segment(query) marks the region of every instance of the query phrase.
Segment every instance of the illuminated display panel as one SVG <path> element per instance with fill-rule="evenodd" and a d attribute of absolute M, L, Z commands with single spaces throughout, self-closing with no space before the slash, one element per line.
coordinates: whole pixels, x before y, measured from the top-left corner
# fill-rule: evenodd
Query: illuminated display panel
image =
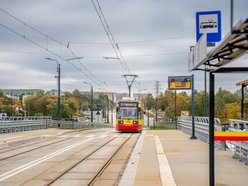
<path fill-rule="evenodd" d="M 119 105 L 121 107 L 137 107 L 137 104 L 139 103 L 133 102 L 120 102 Z"/>
<path fill-rule="evenodd" d="M 173 77 L 168 77 L 168 85 L 169 90 L 178 90 L 191 89 L 191 78 L 193 77 L 189 76 L 175 76 Z"/>

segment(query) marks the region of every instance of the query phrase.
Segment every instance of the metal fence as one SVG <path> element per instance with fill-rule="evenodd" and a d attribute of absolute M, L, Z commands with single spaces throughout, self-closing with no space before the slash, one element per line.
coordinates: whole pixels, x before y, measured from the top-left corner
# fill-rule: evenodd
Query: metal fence
<path fill-rule="evenodd" d="M 36 130 L 41 129 L 45 129 L 49 127 L 52 123 L 52 121 L 51 117 L 46 117 L 33 116 L 29 117 L 9 117 L 1 118 L 0 123 L 0 134 L 7 133 L 17 132 L 22 131 Z"/>
<path fill-rule="evenodd" d="M 203 141 L 208 143 L 209 141 L 209 118 L 207 117 L 195 117 L 195 136 L 199 139 Z M 188 134 L 192 135 L 192 117 L 179 117 L 178 120 L 178 129 Z M 220 120 L 217 118 L 215 118 L 215 130 L 221 131 L 223 129 L 217 124 L 220 124 Z"/>
<path fill-rule="evenodd" d="M 80 121 L 76 121 L 70 120 L 72 121 L 60 121 L 61 126 L 66 128 L 70 128 L 85 127 L 89 126 L 90 127 L 111 127 L 111 128 L 115 126 L 111 123 L 95 122 Z M 58 120 L 53 120 L 53 121 L 52 125 L 55 126 L 59 125 L 58 124 Z"/>
<path fill-rule="evenodd" d="M 236 158 L 248 165 L 248 142 L 247 142 L 225 141 L 223 142 L 215 142 L 216 146 L 222 149 L 226 149 L 226 147 L 227 147 L 234 151 L 234 158 Z M 195 117 L 195 136 L 199 139 L 203 141 L 208 143 L 209 141 L 209 118 L 207 117 Z M 178 120 L 178 129 L 188 134 L 192 135 L 192 117 L 179 117 Z M 230 126 L 227 131 L 248 131 L 248 121 L 243 120 L 239 120 L 231 119 L 229 121 Z M 220 120 L 217 118 L 215 118 L 215 130 L 218 131 L 223 131 L 224 127 L 220 126 Z"/>

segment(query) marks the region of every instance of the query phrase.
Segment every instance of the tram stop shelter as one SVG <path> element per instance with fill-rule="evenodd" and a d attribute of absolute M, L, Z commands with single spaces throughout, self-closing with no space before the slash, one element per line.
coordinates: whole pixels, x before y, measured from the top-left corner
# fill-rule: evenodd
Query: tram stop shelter
<path fill-rule="evenodd" d="M 209 181 L 210 185 L 214 185 L 214 115 L 214 106 L 215 108 L 214 99 L 214 94 L 215 74 L 220 73 L 231 73 L 248 72 L 248 65 L 245 67 L 224 67 L 228 64 L 234 61 L 243 55 L 248 53 L 248 18 L 243 21 L 238 22 L 226 36 L 217 46 L 207 53 L 207 47 L 206 34 L 203 34 L 202 36 L 194 47 L 190 47 L 189 60 L 189 71 L 198 70 L 209 71 Z"/>

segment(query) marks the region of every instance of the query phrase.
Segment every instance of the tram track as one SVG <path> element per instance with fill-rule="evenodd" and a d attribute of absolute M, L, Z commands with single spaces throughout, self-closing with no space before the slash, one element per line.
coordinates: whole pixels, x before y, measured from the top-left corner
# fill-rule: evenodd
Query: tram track
<path fill-rule="evenodd" d="M 77 184 L 82 185 L 99 185 L 99 183 L 105 182 L 105 186 L 109 180 L 113 183 L 117 183 L 126 167 L 127 162 L 139 136 L 138 134 L 117 133 L 109 130 L 101 130 L 101 134 L 96 134 L 96 131 L 87 135 L 83 134 L 83 136 L 77 135 L 82 133 L 67 134 L 56 135 L 59 138 L 63 137 L 63 139 L 52 143 L 55 145 L 42 144 L 42 146 L 24 150 L 20 148 L 19 153 L 13 154 L 13 152 L 3 154 L 0 163 L 0 182 L 18 185 L 73 185 Z M 70 136 L 71 141 L 66 138 Z M 3 157 L 8 155 L 8 157 Z"/>
<path fill-rule="evenodd" d="M 61 139 L 61 140 L 49 143 L 43 145 L 30 149 L 14 154 L 6 157 L 0 158 L 0 161 L 6 160 L 23 154 L 30 152 L 46 147 L 48 147 L 48 146 L 60 143 L 71 140 L 73 139 L 70 137 L 65 138 L 67 139 Z M 47 139 L 49 140 L 46 140 L 38 142 L 34 142 L 30 144 L 30 143 L 26 145 L 22 146 L 21 147 L 22 148 L 28 147 L 32 145 L 36 145 L 41 143 L 45 143 L 46 142 L 51 141 L 51 139 Z M 20 146 L 16 146 L 15 148 L 12 148 L 5 151 L 1 151 L 0 153 L 2 154 L 10 152 L 16 150 L 20 149 L 20 147 Z M 92 132 L 88 132 L 84 135 L 91 134 L 92 134 Z M 77 132 L 72 132 L 75 133 L 79 133 Z M 57 139 L 52 139 L 55 140 Z"/>
<path fill-rule="evenodd" d="M 106 170 L 113 160 L 124 146 L 125 145 L 126 145 L 129 140 L 135 135 L 133 133 L 132 136 L 131 136 L 125 141 L 124 142 L 109 159 L 98 172 L 95 176 L 90 182 L 88 185 L 88 186 L 92 186 L 93 185 L 97 182 L 99 178 Z M 121 175 L 119 175 L 117 179 L 116 180 L 115 186 L 116 184 L 117 186 L 117 182 L 119 182 L 119 179 Z M 126 163 L 125 161 L 125 165 L 126 165 L 131 153 L 130 151 L 130 155 L 129 153 Z M 132 147 L 132 151 L 134 147 L 136 143 L 135 142 L 133 146 Z M 124 171 L 122 167 L 121 174 Z"/>
<path fill-rule="evenodd" d="M 0 161 L 6 160 L 20 155 L 30 152 L 40 149 L 44 147 L 48 147 L 47 146 L 56 144 L 62 142 L 69 140 L 71 140 L 71 138 L 66 138 L 68 139 L 63 139 L 59 141 L 57 141 L 50 143 L 37 147 L 36 147 L 32 149 L 27 150 L 19 153 L 14 154 L 10 156 L 2 158 L 0 158 Z M 49 141 L 48 139 L 47 141 Z"/>
<path fill-rule="evenodd" d="M 88 154 L 78 161 L 76 162 L 58 175 L 49 182 L 44 185 L 49 186 L 54 184 L 73 169 L 95 154 L 100 150 L 107 146 L 109 144 L 122 135 L 123 134 L 119 134 L 119 135 L 112 138 Z M 111 162 L 116 155 L 123 147 L 134 135 L 135 134 L 130 134 L 122 143 L 118 145 L 118 146 L 112 154 L 108 159 L 97 172 L 92 178 L 87 185 L 94 185 L 94 184 L 98 179 L 100 175 L 104 172 Z"/>

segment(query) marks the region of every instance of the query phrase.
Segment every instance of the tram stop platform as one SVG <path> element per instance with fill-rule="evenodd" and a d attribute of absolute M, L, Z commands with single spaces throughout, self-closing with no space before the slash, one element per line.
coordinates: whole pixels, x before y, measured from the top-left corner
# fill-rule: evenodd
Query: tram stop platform
<path fill-rule="evenodd" d="M 141 186 L 159 186 L 163 185 L 168 186 L 209 186 L 209 145 L 206 143 L 197 139 L 191 140 L 189 135 L 177 130 L 143 130 L 142 135 L 139 139 L 126 168 L 119 185 L 124 186 L 130 185 Z M 215 186 L 244 186 L 248 185 L 248 166 L 238 160 L 233 158 L 233 152 L 229 150 L 221 150 L 215 149 Z"/>

